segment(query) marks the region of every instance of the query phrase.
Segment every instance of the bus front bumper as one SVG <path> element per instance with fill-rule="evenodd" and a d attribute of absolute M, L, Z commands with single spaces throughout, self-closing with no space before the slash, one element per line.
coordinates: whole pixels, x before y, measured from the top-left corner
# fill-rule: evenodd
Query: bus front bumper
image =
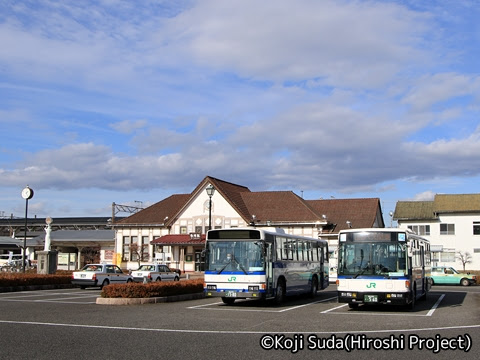
<path fill-rule="evenodd" d="M 341 303 L 366 304 L 379 304 L 402 305 L 407 305 L 410 301 L 409 293 L 400 293 L 398 292 L 386 293 L 358 292 L 352 291 L 338 291 L 338 302 Z"/>
<path fill-rule="evenodd" d="M 265 292 L 257 291 L 250 291 L 224 290 L 226 291 L 220 290 L 212 290 L 204 289 L 205 296 L 208 297 L 220 297 L 244 299 L 248 298 L 259 299 L 263 299 L 265 296 Z"/>

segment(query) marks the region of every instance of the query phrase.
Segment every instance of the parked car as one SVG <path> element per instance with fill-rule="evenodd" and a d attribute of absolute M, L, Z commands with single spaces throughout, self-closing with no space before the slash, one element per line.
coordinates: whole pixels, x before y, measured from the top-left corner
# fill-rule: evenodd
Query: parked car
<path fill-rule="evenodd" d="M 432 283 L 435 284 L 453 284 L 465 286 L 471 285 L 476 283 L 476 276 L 468 273 L 461 273 L 456 270 L 452 267 L 433 267 L 431 275 Z"/>
<path fill-rule="evenodd" d="M 132 276 L 122 271 L 117 265 L 109 264 L 87 264 L 79 271 L 72 273 L 72 284 L 80 286 L 83 289 L 87 287 L 94 287 L 98 286 L 102 287 L 111 284 L 128 283 L 133 281 Z"/>
<path fill-rule="evenodd" d="M 171 270 L 167 265 L 161 264 L 145 264 L 140 266 L 136 271 L 132 271 L 133 280 L 137 282 L 163 281 L 177 281 L 180 279 L 180 275 L 176 272 Z"/>

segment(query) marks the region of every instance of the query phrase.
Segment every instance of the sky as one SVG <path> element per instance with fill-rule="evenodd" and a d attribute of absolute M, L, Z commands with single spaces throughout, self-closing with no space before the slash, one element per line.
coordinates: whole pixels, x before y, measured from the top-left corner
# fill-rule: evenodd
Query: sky
<path fill-rule="evenodd" d="M 153 1 L 2 0 L 0 10 L 0 217 L 25 217 L 25 202 L 20 193 L 27 184 L 36 192 L 28 204 L 28 217 L 110 216 L 113 203 L 146 207 L 174 194 L 190 194 L 207 175 L 247 187 L 252 191 L 292 191 L 306 199 L 380 198 L 386 224 L 398 200 L 432 200 L 436 193 L 478 193 L 480 176 L 480 65 L 480 1 L 298 0 L 189 0 Z"/>

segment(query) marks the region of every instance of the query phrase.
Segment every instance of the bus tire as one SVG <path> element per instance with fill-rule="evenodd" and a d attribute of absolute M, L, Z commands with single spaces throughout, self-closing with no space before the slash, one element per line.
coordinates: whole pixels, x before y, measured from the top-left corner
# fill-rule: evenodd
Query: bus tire
<path fill-rule="evenodd" d="M 318 289 L 318 279 L 315 275 L 312 279 L 311 288 L 310 294 L 309 294 L 312 298 L 316 297 Z"/>
<path fill-rule="evenodd" d="M 235 302 L 235 298 L 227 297 L 223 297 L 221 298 L 223 302 L 224 303 L 228 305 L 230 305 L 234 303 Z"/>
<path fill-rule="evenodd" d="M 413 310 L 415 308 L 416 300 L 416 288 L 414 288 L 412 294 L 412 299 L 410 304 L 409 305 L 409 309 Z"/>
<path fill-rule="evenodd" d="M 349 308 L 352 309 L 357 309 L 358 307 L 358 303 L 354 303 L 350 302 L 351 303 L 348 303 Z"/>
<path fill-rule="evenodd" d="M 275 296 L 275 303 L 278 305 L 282 304 L 284 302 L 285 298 L 286 288 L 284 279 L 280 279 L 279 281 L 278 279 L 277 286 Z"/>

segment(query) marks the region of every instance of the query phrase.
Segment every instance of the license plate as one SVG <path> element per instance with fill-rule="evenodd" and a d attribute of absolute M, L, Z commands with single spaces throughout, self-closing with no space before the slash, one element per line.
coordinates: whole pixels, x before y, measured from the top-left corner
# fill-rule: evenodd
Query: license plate
<path fill-rule="evenodd" d="M 234 291 L 226 291 L 225 294 L 226 297 L 236 297 L 237 293 Z"/>
<path fill-rule="evenodd" d="M 364 302 L 378 302 L 378 295 L 364 295 Z"/>
<path fill-rule="evenodd" d="M 81 274 L 80 276 L 81 278 L 85 278 L 86 276 L 86 274 Z"/>

